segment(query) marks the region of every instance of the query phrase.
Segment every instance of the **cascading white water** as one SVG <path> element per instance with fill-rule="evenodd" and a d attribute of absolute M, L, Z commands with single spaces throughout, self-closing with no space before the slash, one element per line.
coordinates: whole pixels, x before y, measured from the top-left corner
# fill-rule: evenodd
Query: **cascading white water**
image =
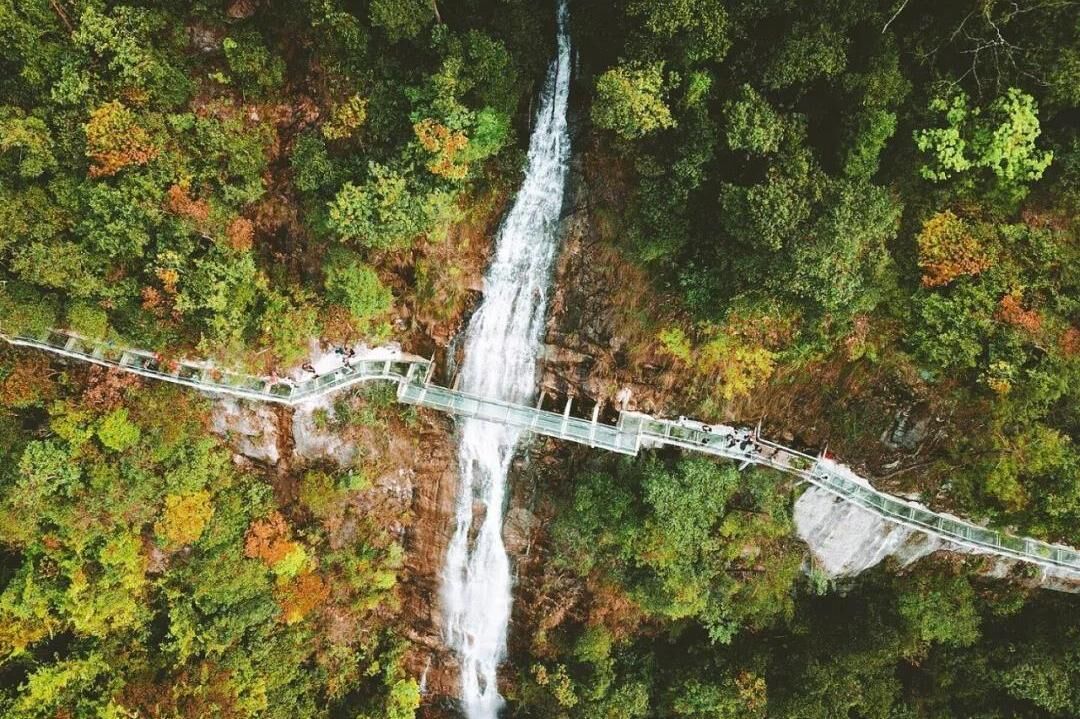
<path fill-rule="evenodd" d="M 557 12 L 557 54 L 549 69 L 530 141 L 525 180 L 496 237 L 494 257 L 485 277 L 483 300 L 468 325 L 461 374 L 461 391 L 526 404 L 535 392 L 537 361 L 558 239 L 558 222 L 563 200 L 569 157 L 567 114 L 571 64 L 565 0 L 560 0 Z M 461 661 L 461 699 L 468 719 L 495 719 L 502 704 L 496 682 L 496 669 L 505 655 L 507 626 L 511 607 L 510 569 L 501 534 L 507 472 L 521 434 L 520 430 L 468 418 L 461 424 L 458 455 L 461 482 L 456 507 L 456 522 L 443 573 L 442 597 L 448 643 Z M 484 511 L 474 538 L 474 502 L 482 502 Z"/>

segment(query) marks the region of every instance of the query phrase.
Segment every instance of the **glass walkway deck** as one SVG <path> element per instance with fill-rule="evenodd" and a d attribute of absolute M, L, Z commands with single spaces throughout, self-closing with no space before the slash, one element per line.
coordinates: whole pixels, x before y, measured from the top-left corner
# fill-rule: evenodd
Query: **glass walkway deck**
<path fill-rule="evenodd" d="M 639 448 L 639 435 L 620 427 L 586 420 L 536 408 L 484 398 L 437 386 L 409 381 L 400 384 L 398 397 L 401 402 L 430 408 L 458 416 L 476 418 L 513 427 L 530 432 L 629 455 L 636 455 Z"/>

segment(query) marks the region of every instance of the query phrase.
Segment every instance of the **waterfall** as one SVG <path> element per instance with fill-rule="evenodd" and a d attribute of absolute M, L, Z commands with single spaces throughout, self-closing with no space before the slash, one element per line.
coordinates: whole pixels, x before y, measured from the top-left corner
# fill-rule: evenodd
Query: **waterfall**
<path fill-rule="evenodd" d="M 524 182 L 496 236 L 493 258 L 484 279 L 483 299 L 467 328 L 460 390 L 509 401 L 529 403 L 536 389 L 536 362 L 541 342 L 552 272 L 558 243 L 558 222 L 562 206 L 569 159 L 569 137 L 566 117 L 571 67 L 566 2 L 560 0 L 557 12 L 557 54 L 549 68 L 530 140 Z M 501 425 L 468 418 L 461 423 L 458 454 L 460 482 L 455 515 L 455 530 L 449 545 L 443 576 L 442 599 L 448 643 L 461 664 L 461 699 L 468 719 L 495 719 L 503 702 L 496 685 L 496 669 L 505 655 L 507 627 L 511 609 L 511 582 L 509 562 L 502 540 L 502 523 L 507 475 L 521 432 Z M 474 504 L 483 504 L 482 516 L 474 517 Z"/>

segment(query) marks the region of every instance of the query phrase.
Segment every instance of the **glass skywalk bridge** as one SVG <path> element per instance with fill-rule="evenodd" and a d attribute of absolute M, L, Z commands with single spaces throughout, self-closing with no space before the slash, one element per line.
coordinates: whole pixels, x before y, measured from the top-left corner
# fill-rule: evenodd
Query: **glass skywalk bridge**
<path fill-rule="evenodd" d="M 794 475 L 849 502 L 898 524 L 904 525 L 978 552 L 1008 557 L 1049 567 L 1061 568 L 1080 574 L 1080 552 L 1073 548 L 1009 534 L 973 524 L 947 514 L 934 512 L 920 505 L 877 490 L 864 481 L 860 481 L 834 469 L 833 465 L 818 458 L 758 437 L 743 451 L 729 441 L 727 433 L 703 430 L 698 422 L 681 423 L 639 415 L 641 424 L 641 442 L 646 446 L 677 446 L 684 449 L 768 467 Z"/>
<path fill-rule="evenodd" d="M 873 489 L 868 483 L 839 471 L 829 462 L 739 430 L 734 436 L 729 428 L 715 428 L 693 420 L 666 420 L 635 412 L 622 411 L 615 425 L 580 418 L 557 412 L 472 395 L 430 383 L 431 362 L 412 356 L 391 359 L 357 357 L 351 364 L 304 381 L 279 380 L 222 370 L 202 361 L 162 359 L 154 353 L 89 339 L 61 330 L 49 330 L 36 337 L 0 335 L 9 344 L 39 349 L 73 360 L 93 363 L 215 394 L 293 406 L 365 381 L 396 381 L 400 402 L 429 408 L 457 416 L 476 418 L 529 432 L 628 455 L 637 455 L 641 448 L 670 446 L 744 463 L 770 467 L 795 476 L 879 516 L 974 551 L 996 555 L 1060 570 L 1080 578 L 1080 553 L 1076 549 L 1008 534 L 967 522 Z"/>

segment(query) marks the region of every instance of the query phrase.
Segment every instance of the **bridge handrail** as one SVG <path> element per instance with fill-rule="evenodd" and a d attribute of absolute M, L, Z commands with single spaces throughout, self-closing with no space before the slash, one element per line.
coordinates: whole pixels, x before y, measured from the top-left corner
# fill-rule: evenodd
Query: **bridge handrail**
<path fill-rule="evenodd" d="M 13 345 L 36 348 L 69 358 L 108 367 L 113 367 L 138 375 L 206 391 L 211 391 L 240 398 L 294 406 L 360 382 L 383 380 L 401 382 L 409 375 L 409 366 L 416 365 L 426 369 L 428 362 L 419 358 L 397 358 L 359 359 L 350 367 L 343 366 L 317 377 L 297 382 L 287 379 L 273 379 L 216 368 L 208 363 L 186 360 L 162 360 L 154 352 L 121 346 L 109 341 L 91 339 L 65 330 L 48 330 L 38 337 L 0 334 L 0 338 Z M 176 369 L 171 372 L 160 369 L 162 362 L 172 362 Z M 124 362 L 131 357 L 139 358 L 146 363 Z"/>

